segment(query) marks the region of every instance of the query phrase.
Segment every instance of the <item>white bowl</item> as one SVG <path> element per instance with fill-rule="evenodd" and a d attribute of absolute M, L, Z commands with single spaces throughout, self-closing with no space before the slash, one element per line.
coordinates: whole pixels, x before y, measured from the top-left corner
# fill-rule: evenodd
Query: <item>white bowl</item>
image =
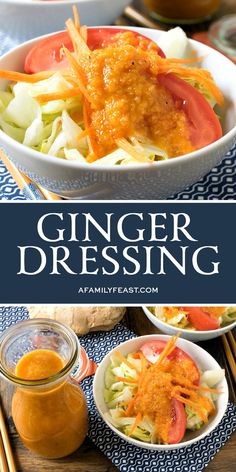
<path fill-rule="evenodd" d="M 236 66 L 229 60 L 218 52 L 196 41 L 191 41 L 192 45 L 200 56 L 205 56 L 201 66 L 210 70 L 225 97 L 226 107 L 223 119 L 224 137 L 204 148 L 187 155 L 152 164 L 145 164 L 132 166 L 96 166 L 83 164 L 73 161 L 68 161 L 39 153 L 20 144 L 0 131 L 0 144 L 16 165 L 34 180 L 46 188 L 67 198 L 104 199 L 161 199 L 171 196 L 197 181 L 218 164 L 232 146 L 236 137 Z M 38 38 L 21 45 L 0 58 L 0 68 L 13 70 L 22 71 L 25 57 L 29 50 L 43 38 Z M 157 41 L 165 33 L 155 30 L 139 28 L 133 29 Z M 1 79 L 0 88 L 5 89 L 7 82 Z"/>
<path fill-rule="evenodd" d="M 107 418 L 104 415 L 109 412 L 103 396 L 105 371 L 110 364 L 110 356 L 118 349 L 120 353 L 125 356 L 129 353 L 137 351 L 146 341 L 161 340 L 169 341 L 169 336 L 163 335 L 148 335 L 131 339 L 121 344 L 107 354 L 99 365 L 94 378 L 93 389 L 94 400 L 99 413 L 107 425 L 119 436 L 124 440 L 138 447 L 161 451 L 177 449 L 189 446 L 197 442 L 202 439 L 217 427 L 226 411 L 228 400 L 228 386 L 225 378 L 220 382 L 217 387 L 222 389 L 223 393 L 218 395 L 216 403 L 216 414 L 210 419 L 208 424 L 202 427 L 200 431 L 193 432 L 189 431 L 186 433 L 184 441 L 177 444 L 167 445 L 151 444 L 140 441 L 127 436 L 120 431 L 108 422 Z M 203 371 L 220 368 L 216 360 L 205 350 L 189 341 L 182 339 L 178 339 L 177 345 L 192 357 L 196 363 Z"/>
<path fill-rule="evenodd" d="M 4 32 L 12 38 L 21 42 L 31 38 L 63 29 L 65 24 L 66 19 L 72 16 L 72 6 L 75 5 L 77 6 L 82 24 L 93 26 L 100 24 L 107 25 L 112 23 L 121 14 L 124 9 L 130 2 L 130 0 L 60 0 L 55 1 L 25 0 L 0 0 L 0 31 Z"/>
<path fill-rule="evenodd" d="M 236 327 L 236 321 L 235 321 L 228 325 L 219 329 L 203 331 L 195 331 L 188 329 L 180 329 L 169 324 L 163 321 L 158 318 L 150 311 L 148 307 L 142 306 L 143 310 L 145 314 L 154 326 L 164 333 L 170 335 L 175 335 L 181 332 L 181 338 L 183 338 L 195 342 L 207 340 L 211 339 L 216 338 L 233 329 Z"/>

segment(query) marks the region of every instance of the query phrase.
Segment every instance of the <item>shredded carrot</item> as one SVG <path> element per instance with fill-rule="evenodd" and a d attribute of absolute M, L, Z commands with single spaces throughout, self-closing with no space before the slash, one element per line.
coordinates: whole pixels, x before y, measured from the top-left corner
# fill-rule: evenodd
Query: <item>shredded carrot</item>
<path fill-rule="evenodd" d="M 78 124 L 82 124 L 83 122 L 83 113 L 82 109 L 78 110 L 77 109 L 73 111 L 70 114 L 71 118 Z"/>
<path fill-rule="evenodd" d="M 172 60 L 167 59 L 163 59 L 163 62 L 160 63 L 159 69 L 159 73 L 168 73 L 166 74 L 173 73 L 181 78 L 185 77 L 191 79 L 195 79 L 201 84 L 208 89 L 215 99 L 218 104 L 222 106 L 224 102 L 223 94 L 216 85 L 213 80 L 210 73 L 207 71 L 202 69 L 186 67 L 182 67 L 176 63 L 172 62 Z"/>
<path fill-rule="evenodd" d="M 140 387 L 142 385 L 147 369 L 147 364 L 148 364 L 145 357 L 143 355 L 141 358 L 141 374 L 139 379 L 139 383 L 138 386 Z"/>
<path fill-rule="evenodd" d="M 88 34 L 87 26 L 83 25 L 80 29 L 80 34 L 85 43 L 87 44 Z"/>
<path fill-rule="evenodd" d="M 140 413 L 138 413 L 136 417 L 133 425 L 129 433 L 129 435 L 130 437 L 138 426 L 142 419 L 142 414 Z"/>
<path fill-rule="evenodd" d="M 117 376 L 116 379 L 121 382 L 135 384 L 137 385 L 137 380 L 133 379 L 131 379 L 123 377 Z"/>
<path fill-rule="evenodd" d="M 64 92 L 47 93 L 35 96 L 33 97 L 40 103 L 44 103 L 55 100 L 62 100 L 75 97 L 81 95 L 81 93 L 80 88 L 73 88 L 62 91 Z"/>
<path fill-rule="evenodd" d="M 79 88 L 81 92 L 89 102 L 91 102 L 91 98 L 89 95 L 84 83 L 84 75 L 82 70 L 80 66 L 75 59 L 68 49 L 64 47 L 64 50 L 67 57 L 74 72 L 75 73 Z"/>
<path fill-rule="evenodd" d="M 84 130 L 79 134 L 77 139 L 78 139 L 79 142 L 80 140 L 85 138 L 88 134 L 89 130 L 87 129 L 85 130 Z"/>
<path fill-rule="evenodd" d="M 88 59 L 91 52 L 84 40 L 80 34 L 72 20 L 73 19 L 69 19 L 66 23 L 67 30 L 69 34 L 73 44 L 75 53 L 78 58 L 87 59 Z"/>
<path fill-rule="evenodd" d="M 179 332 L 176 336 L 172 336 L 169 340 L 165 347 L 161 353 L 156 363 L 156 365 L 161 364 L 164 359 L 169 355 L 170 355 L 173 350 L 174 350 L 176 346 L 176 342 L 179 337 L 181 333 Z"/>
<path fill-rule="evenodd" d="M 174 393 L 172 396 L 173 397 L 180 401 L 180 402 L 188 405 L 194 409 L 202 420 L 205 422 L 203 423 L 208 423 L 208 418 L 202 411 L 200 407 L 190 400 L 185 398 L 180 395 Z"/>
<path fill-rule="evenodd" d="M 131 369 L 136 371 L 139 375 L 140 373 L 140 372 L 135 365 L 134 365 L 126 359 L 127 358 L 123 356 L 120 352 L 116 351 L 115 353 L 116 357 L 117 357 Z"/>
<path fill-rule="evenodd" d="M 184 382 L 181 380 L 173 378 L 173 382 L 175 382 L 181 385 L 181 386 L 184 385 L 190 389 L 192 390 L 196 390 L 208 392 L 212 393 L 219 394 L 223 393 L 223 391 L 219 389 L 215 389 L 206 387 L 200 385 L 196 385 L 190 382 L 186 379 L 186 381 Z"/>
<path fill-rule="evenodd" d="M 88 100 L 84 99 L 83 108 L 83 113 L 84 119 L 85 129 L 88 129 L 88 135 L 89 139 L 88 140 L 90 152 L 90 156 L 86 158 L 91 162 L 93 162 L 97 160 L 99 155 L 98 145 L 97 144 L 96 133 L 94 129 L 91 125 L 90 119 L 91 113 L 91 108 L 90 103 Z"/>
<path fill-rule="evenodd" d="M 140 359 L 141 358 L 141 354 L 143 353 L 140 352 L 136 352 L 132 354 L 132 357 L 135 359 Z"/>
<path fill-rule="evenodd" d="M 191 64 L 198 63 L 202 62 L 205 58 L 207 56 L 203 56 L 199 57 L 195 56 L 196 57 L 188 58 L 165 58 L 163 59 L 167 59 L 169 63 L 184 64 Z"/>
<path fill-rule="evenodd" d="M 127 416 L 127 417 L 131 415 L 132 413 L 132 412 L 135 402 L 136 397 L 132 398 L 128 403 L 127 408 L 125 412 L 125 416 Z"/>
<path fill-rule="evenodd" d="M 56 72 L 54 71 L 46 71 L 34 74 L 28 74 L 12 71 L 4 70 L 0 69 L 0 78 L 3 79 L 9 80 L 15 82 L 35 83 L 49 78 Z"/>
<path fill-rule="evenodd" d="M 222 394 L 223 392 L 223 391 L 219 389 L 215 389 L 202 386 L 201 385 L 199 386 L 193 384 L 191 387 L 193 390 L 198 390 L 202 391 L 209 392 L 217 394 Z"/>
<path fill-rule="evenodd" d="M 73 9 L 74 21 L 76 29 L 79 30 L 80 28 L 80 20 L 77 7 L 74 5 L 73 4 Z"/>

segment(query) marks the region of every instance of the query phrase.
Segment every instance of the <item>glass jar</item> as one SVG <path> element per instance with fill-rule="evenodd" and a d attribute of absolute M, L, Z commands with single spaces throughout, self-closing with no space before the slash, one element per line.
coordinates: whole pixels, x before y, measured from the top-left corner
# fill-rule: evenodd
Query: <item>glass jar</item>
<path fill-rule="evenodd" d="M 200 22 L 209 18 L 216 12 L 220 4 L 220 0 L 191 0 L 187 2 L 180 0 L 144 0 L 144 1 L 150 12 L 152 16 L 156 18 L 161 21 L 165 21 L 169 23 L 177 23 L 183 24 Z"/>
<path fill-rule="evenodd" d="M 81 372 L 87 369 L 82 360 L 80 344 L 74 332 L 69 328 L 56 321 L 41 319 L 20 322 L 6 330 L 0 338 L 0 374 L 12 387 L 11 412 L 15 426 L 25 446 L 38 454 L 48 458 L 59 458 L 69 455 L 81 445 L 85 438 L 87 431 L 88 416 L 85 397 L 78 383 Z M 43 355 L 39 367 L 36 363 L 30 380 L 29 376 L 22 378 L 15 373 L 21 371 L 23 362 L 24 368 L 28 367 L 26 363 L 29 356 L 34 356 L 37 349 L 36 356 Z M 59 371 L 43 378 L 42 373 L 45 365 L 48 373 L 53 356 L 62 365 Z M 38 367 L 41 372 L 37 380 Z M 72 377 L 75 371 L 76 379 Z"/>

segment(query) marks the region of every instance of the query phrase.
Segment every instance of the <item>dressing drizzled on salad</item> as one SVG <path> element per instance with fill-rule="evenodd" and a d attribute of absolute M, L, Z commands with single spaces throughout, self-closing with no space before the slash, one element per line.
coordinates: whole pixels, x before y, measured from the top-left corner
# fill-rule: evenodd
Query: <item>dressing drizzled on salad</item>
<path fill-rule="evenodd" d="M 88 29 L 80 25 L 77 11 L 74 7 L 74 22 L 70 19 L 66 22 L 67 32 L 54 35 L 37 44 L 28 54 L 25 61 L 25 73 L 0 70 L 0 78 L 5 78 L 13 81 L 6 92 L 0 92 L 0 126 L 4 132 L 25 145 L 39 151 L 53 156 L 85 163 L 117 165 L 152 162 L 184 155 L 210 144 L 222 136 L 221 124 L 212 107 L 217 103 L 223 105 L 223 97 L 209 72 L 192 66 L 201 59 L 194 57 L 188 59 L 168 58 L 152 40 L 139 33 L 118 28 L 98 28 Z"/>
<path fill-rule="evenodd" d="M 212 371 L 201 372 L 194 360 L 185 352 L 175 345 L 178 337 L 174 336 L 169 341 L 155 340 L 143 344 L 137 352 L 130 353 L 126 358 L 118 351 L 111 357 L 109 366 L 105 374 L 105 387 L 104 395 L 109 411 L 106 415 L 108 421 L 128 436 L 147 442 L 165 444 L 178 444 L 183 438 L 187 429 L 197 430 L 209 421 L 209 417 L 215 413 L 215 397 L 222 392 L 214 387 L 224 378 L 224 371 L 220 369 Z"/>

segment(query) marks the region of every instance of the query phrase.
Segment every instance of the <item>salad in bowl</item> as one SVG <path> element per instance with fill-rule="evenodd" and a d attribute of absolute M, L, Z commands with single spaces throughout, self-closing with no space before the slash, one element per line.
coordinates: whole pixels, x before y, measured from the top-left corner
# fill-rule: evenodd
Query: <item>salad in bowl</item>
<path fill-rule="evenodd" d="M 198 346 L 194 345 L 188 341 L 178 339 L 178 335 L 173 337 L 155 335 L 145 336 L 125 342 L 108 354 L 100 365 L 96 373 L 94 383 L 94 392 L 95 402 L 100 413 L 109 426 L 125 440 L 139 446 L 159 450 L 172 449 L 189 445 L 203 437 L 211 431 L 221 419 L 225 411 L 228 395 L 224 372 L 209 354 Z"/>
<path fill-rule="evenodd" d="M 66 22 L 67 30 L 43 40 L 30 50 L 25 59 L 24 74 L 0 69 L 0 78 L 12 80 L 6 91 L 0 93 L 1 106 L 0 123 L 2 130 L 14 139 L 35 150 L 57 158 L 70 160 L 85 164 L 99 165 L 126 165 L 152 163 L 185 155 L 209 145 L 222 137 L 222 129 L 217 113 L 213 110 L 216 103 L 222 108 L 224 101 L 223 95 L 210 73 L 197 65 L 202 60 L 193 54 L 190 58 L 167 57 L 159 46 L 152 40 L 137 32 L 120 28 L 88 28 L 80 25 L 77 11 L 74 7 L 75 20 L 70 19 Z"/>
<path fill-rule="evenodd" d="M 220 336 L 228 331 L 232 330 L 236 325 L 236 306 L 191 306 L 187 307 L 183 306 L 155 306 L 151 307 L 143 307 L 144 312 L 151 322 L 160 330 L 168 334 L 176 334 L 181 331 L 183 337 L 193 341 L 197 341 L 214 338 Z"/>

